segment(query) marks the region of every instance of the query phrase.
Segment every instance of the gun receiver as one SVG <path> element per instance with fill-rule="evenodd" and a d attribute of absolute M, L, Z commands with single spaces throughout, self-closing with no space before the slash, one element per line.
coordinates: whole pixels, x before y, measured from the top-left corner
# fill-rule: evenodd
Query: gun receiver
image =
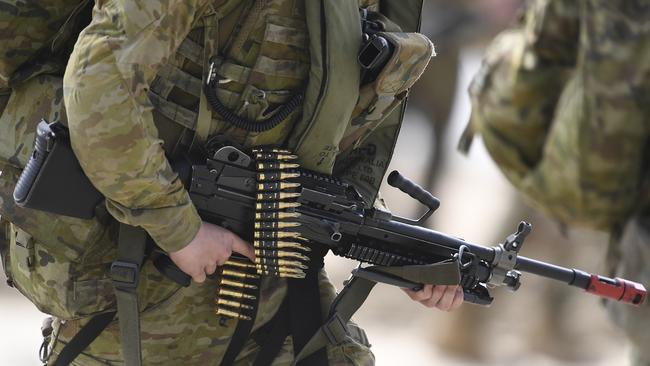
<path fill-rule="evenodd" d="M 439 200 L 395 171 L 389 177 L 389 182 L 428 207 L 430 211 L 417 221 L 394 217 L 390 212 L 368 207 L 353 187 L 332 177 L 297 169 L 295 164 L 285 163 L 296 158 L 287 151 L 259 151 L 252 157 L 233 147 L 227 146 L 218 150 L 205 165 L 193 165 L 189 193 L 203 220 L 222 226 L 255 243 L 261 257 L 254 266 L 259 274 L 269 274 L 290 277 L 302 277 L 311 254 L 329 252 L 373 266 L 368 268 L 426 265 L 456 260 L 460 274 L 460 282 L 467 302 L 489 306 L 493 300 L 487 287 L 504 286 L 513 292 L 519 288 L 521 272 L 528 272 L 581 288 L 595 295 L 635 305 L 643 304 L 647 290 L 640 284 L 618 278 L 612 279 L 527 258 L 517 255 L 532 227 L 529 223 L 521 222 L 515 233 L 507 237 L 503 243 L 493 247 L 481 246 L 419 225 L 439 206 Z M 355 271 L 358 276 L 372 277 L 376 281 L 417 289 L 423 284 L 380 271 L 360 268 Z M 281 250 L 277 253 L 265 257 L 266 249 Z M 284 205 L 280 213 L 269 205 Z M 278 227 L 278 223 L 288 223 L 284 229 Z M 189 285 L 189 277 L 182 279 Z M 284 256 L 294 260 L 283 260 Z M 275 197 L 274 201 L 265 200 Z M 239 268 L 239 259 L 235 259 Z"/>

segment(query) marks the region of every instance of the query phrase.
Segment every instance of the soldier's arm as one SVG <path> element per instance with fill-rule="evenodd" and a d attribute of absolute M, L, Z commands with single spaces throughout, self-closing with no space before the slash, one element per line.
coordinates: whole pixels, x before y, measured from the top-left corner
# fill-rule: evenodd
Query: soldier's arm
<path fill-rule="evenodd" d="M 186 191 L 166 159 L 154 124 L 147 92 L 150 84 L 159 68 L 175 51 L 207 4 L 208 0 L 135 0 L 123 1 L 108 0 L 97 2 L 92 22 L 81 34 L 69 61 L 64 80 L 64 95 L 73 147 L 85 172 L 93 183 L 106 197 L 108 210 L 121 222 L 143 227 L 162 248 L 170 252 L 179 250 L 194 238 L 199 229 L 201 221 Z"/>

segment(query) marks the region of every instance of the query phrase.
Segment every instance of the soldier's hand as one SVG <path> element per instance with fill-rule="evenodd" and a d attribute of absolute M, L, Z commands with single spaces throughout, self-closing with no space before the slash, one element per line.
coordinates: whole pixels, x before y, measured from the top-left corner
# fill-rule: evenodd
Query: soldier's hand
<path fill-rule="evenodd" d="M 456 285 L 452 286 L 438 285 L 425 285 L 421 290 L 415 291 L 404 289 L 404 290 L 411 299 L 419 302 L 425 306 L 431 308 L 436 308 L 445 311 L 452 311 L 458 309 L 463 302 L 464 297 L 462 287 Z"/>
<path fill-rule="evenodd" d="M 226 262 L 233 252 L 239 253 L 249 258 L 254 261 L 255 256 L 253 247 L 249 244 L 230 231 L 219 226 L 204 222 L 202 222 L 199 230 L 194 239 L 185 247 L 178 251 L 170 253 L 170 257 L 175 264 L 184 272 L 192 277 L 193 281 L 201 283 L 205 281 L 207 275 L 214 273 L 218 266 L 222 265 Z"/>

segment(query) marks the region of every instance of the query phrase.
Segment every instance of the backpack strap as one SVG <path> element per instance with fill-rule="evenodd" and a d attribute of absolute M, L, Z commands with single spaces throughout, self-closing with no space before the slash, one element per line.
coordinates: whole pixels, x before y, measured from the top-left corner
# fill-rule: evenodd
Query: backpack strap
<path fill-rule="evenodd" d="M 220 14 L 211 8 L 210 14 L 203 18 L 204 25 L 204 41 L 202 65 L 203 65 L 203 75 L 202 84 L 204 85 L 207 81 L 207 70 L 209 69 L 210 59 L 216 52 L 218 48 L 218 27 Z M 190 149 L 193 153 L 202 151 L 203 146 L 209 134 L 212 118 L 212 111 L 207 101 L 204 88 L 201 88 L 200 94 L 199 109 L 197 117 L 194 137 Z"/>
<path fill-rule="evenodd" d="M 117 303 L 117 313 L 119 322 L 123 356 L 126 366 L 138 366 L 142 365 L 141 352 L 139 310 L 137 292 L 140 271 L 144 258 L 147 238 L 146 233 L 142 228 L 121 224 L 119 231 L 117 260 L 111 264 L 110 275 L 114 286 Z"/>

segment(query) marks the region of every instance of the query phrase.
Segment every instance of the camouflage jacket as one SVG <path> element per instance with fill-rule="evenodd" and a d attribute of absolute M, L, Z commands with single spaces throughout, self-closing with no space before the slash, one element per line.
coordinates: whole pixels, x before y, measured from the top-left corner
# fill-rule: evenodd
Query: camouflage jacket
<path fill-rule="evenodd" d="M 650 5 L 644 1 L 581 0 L 543 1 L 530 1 L 526 12 L 517 26 L 503 32 L 489 47 L 480 71 L 475 77 L 470 88 L 473 110 L 468 132 L 476 132 L 481 135 L 487 149 L 509 180 L 538 207 L 564 223 L 581 224 L 607 230 L 618 228 L 632 215 L 648 208 L 650 193 L 648 189 L 650 118 L 650 31 L 646 26 L 650 18 Z"/>

